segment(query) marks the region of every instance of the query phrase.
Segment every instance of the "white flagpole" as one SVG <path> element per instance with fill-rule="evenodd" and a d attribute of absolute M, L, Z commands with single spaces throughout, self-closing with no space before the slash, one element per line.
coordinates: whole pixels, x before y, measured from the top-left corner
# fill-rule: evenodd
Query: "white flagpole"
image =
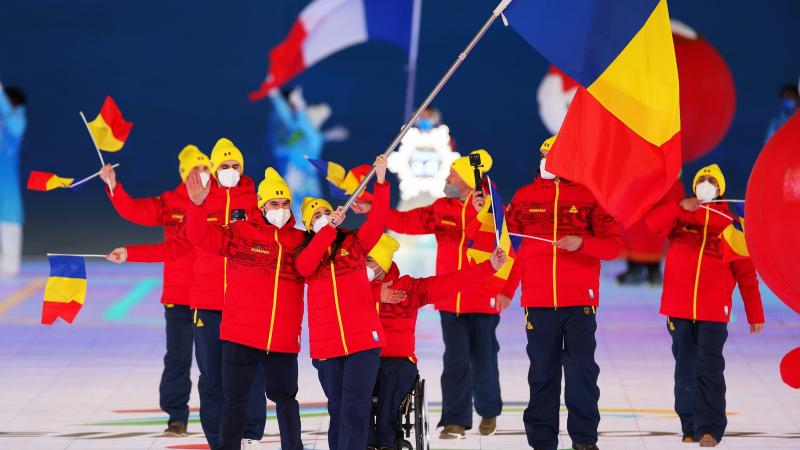
<path fill-rule="evenodd" d="M 71 188 L 82 184 L 100 175 L 101 171 L 98 171 L 93 174 L 74 183 L 69 186 Z M 121 164 L 117 163 L 112 165 L 112 168 L 116 168 Z"/>
<path fill-rule="evenodd" d="M 536 240 L 548 243 L 549 244 L 554 245 L 554 241 L 547 239 L 534 236 L 516 233 L 509 233 L 510 236 L 520 237 L 530 239 Z"/>
<path fill-rule="evenodd" d="M 105 163 L 101 151 L 98 146 L 93 134 L 91 133 L 91 129 L 89 128 L 88 123 L 83 112 L 79 112 L 79 113 L 85 125 L 95 147 L 101 164 L 101 170 L 105 165 Z M 113 191 L 108 180 L 104 180 L 109 187 L 109 191 L 112 197 L 114 196 Z"/>
<path fill-rule="evenodd" d="M 416 80 L 416 74 L 419 45 L 419 37 L 421 16 L 422 0 L 413 0 L 411 35 L 409 50 L 409 56 L 407 72 L 407 79 L 406 94 L 403 119 L 407 119 L 411 115 L 413 106 Z"/>
<path fill-rule="evenodd" d="M 106 258 L 106 255 L 92 254 L 72 254 L 52 253 L 48 253 L 45 255 L 50 256 L 69 256 L 89 258 Z"/>
<path fill-rule="evenodd" d="M 412 117 L 402 126 L 400 131 L 385 150 L 383 154 L 387 156 L 397 147 L 402 139 L 416 122 L 424 109 L 428 107 L 444 86 L 467 57 L 472 50 L 485 34 L 493 23 L 503 12 L 511 2 L 513 0 L 501 0 L 490 16 L 443 76 L 416 111 Z M 364 190 L 375 173 L 375 166 L 370 171 L 364 178 L 348 200 L 343 206 L 345 212 L 351 207 L 354 202 Z"/>
<path fill-rule="evenodd" d="M 500 230 L 497 229 L 497 224 L 495 216 L 496 212 L 492 204 L 491 206 L 492 208 L 492 222 L 495 232 L 496 242 L 496 246 L 500 248 Z M 487 180 L 489 188 L 489 198 L 485 200 L 493 202 L 494 196 L 491 179 L 487 175 Z"/>
<path fill-rule="evenodd" d="M 741 199 L 719 199 L 717 200 L 711 200 L 703 203 L 745 203 L 745 200 Z"/>
<path fill-rule="evenodd" d="M 706 206 L 700 205 L 700 207 L 706 209 L 710 211 L 718 214 L 730 220 L 735 222 L 736 220 L 732 217 L 728 215 L 716 210 Z"/>

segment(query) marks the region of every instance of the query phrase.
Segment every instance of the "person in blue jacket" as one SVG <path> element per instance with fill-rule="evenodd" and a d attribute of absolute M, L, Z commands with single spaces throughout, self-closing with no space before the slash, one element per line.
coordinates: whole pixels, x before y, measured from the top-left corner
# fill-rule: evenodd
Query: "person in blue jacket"
<path fill-rule="evenodd" d="M 283 93 L 276 89 L 271 92 L 269 97 L 273 106 L 274 114 L 270 119 L 269 141 L 277 170 L 284 175 L 286 181 L 296 198 L 315 197 L 321 196 L 321 188 L 316 169 L 306 160 L 306 156 L 317 160 L 321 156 L 324 140 L 324 136 L 320 129 L 310 120 L 306 105 L 299 87 L 287 93 Z M 299 203 L 291 205 L 295 216 L 300 217 L 301 213 Z"/>
<path fill-rule="evenodd" d="M 23 214 L 19 175 L 19 154 L 23 135 L 26 128 L 25 94 L 17 87 L 4 87 L 0 82 L 0 276 L 15 276 L 19 273 L 21 257 Z"/>

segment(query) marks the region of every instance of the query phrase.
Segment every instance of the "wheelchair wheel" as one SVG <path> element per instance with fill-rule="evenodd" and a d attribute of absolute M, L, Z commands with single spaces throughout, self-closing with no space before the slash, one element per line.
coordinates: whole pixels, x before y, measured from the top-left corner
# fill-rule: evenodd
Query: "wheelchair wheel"
<path fill-rule="evenodd" d="M 429 450 L 430 433 L 428 419 L 428 409 L 427 400 L 425 397 L 425 380 L 421 378 L 415 387 L 414 398 L 414 413 L 415 417 L 414 422 L 416 442 L 416 450 Z"/>
<path fill-rule="evenodd" d="M 411 443 L 405 440 L 403 440 L 400 445 L 400 450 L 414 450 L 414 449 Z"/>

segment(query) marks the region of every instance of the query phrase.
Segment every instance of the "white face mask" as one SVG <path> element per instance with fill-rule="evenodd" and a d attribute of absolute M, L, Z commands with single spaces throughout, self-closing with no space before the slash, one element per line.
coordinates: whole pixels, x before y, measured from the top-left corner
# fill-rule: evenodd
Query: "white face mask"
<path fill-rule="evenodd" d="M 540 174 L 543 179 L 548 180 L 552 180 L 556 178 L 556 175 L 550 172 L 545 169 L 546 162 L 546 158 L 542 158 L 540 161 Z"/>
<path fill-rule="evenodd" d="M 318 233 L 322 228 L 326 226 L 330 223 L 327 215 L 323 215 L 317 219 L 312 225 L 312 228 L 315 233 Z"/>
<path fill-rule="evenodd" d="M 703 202 L 707 202 L 713 200 L 717 197 L 717 188 L 713 184 L 708 181 L 704 181 L 697 184 L 695 188 L 696 197 Z"/>
<path fill-rule="evenodd" d="M 446 198 L 460 198 L 461 194 L 460 190 L 454 184 L 448 183 L 446 184 L 445 184 L 443 192 Z"/>
<path fill-rule="evenodd" d="M 370 282 L 374 280 L 378 276 L 378 272 L 369 266 L 366 267 L 367 277 Z"/>
<path fill-rule="evenodd" d="M 199 174 L 203 188 L 207 187 L 208 184 L 210 180 L 211 175 L 207 172 L 200 172 L 200 174 Z"/>
<path fill-rule="evenodd" d="M 217 178 L 219 182 L 223 187 L 230 188 L 235 187 L 238 183 L 240 179 L 240 175 L 237 169 L 229 168 L 228 169 L 224 169 L 217 172 Z"/>
<path fill-rule="evenodd" d="M 264 213 L 265 219 L 271 224 L 278 228 L 281 228 L 289 221 L 291 214 L 290 210 L 281 208 L 282 209 L 269 210 Z"/>

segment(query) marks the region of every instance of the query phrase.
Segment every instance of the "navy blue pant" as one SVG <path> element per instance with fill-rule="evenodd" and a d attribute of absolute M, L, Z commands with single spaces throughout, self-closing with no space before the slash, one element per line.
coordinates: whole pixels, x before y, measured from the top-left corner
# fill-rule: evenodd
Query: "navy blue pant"
<path fill-rule="evenodd" d="M 384 447 L 397 448 L 399 409 L 403 400 L 411 391 L 418 374 L 417 365 L 407 358 L 381 358 L 374 394 L 377 399 L 375 415 L 375 428 L 370 430 L 369 443 L 376 447 Z"/>
<path fill-rule="evenodd" d="M 725 396 L 726 390 L 724 375 L 725 361 L 723 355 L 723 348 L 728 335 L 726 323 L 669 318 L 667 323 L 669 332 L 672 338 L 672 352 L 676 362 L 675 369 L 675 409 L 680 418 L 683 434 L 698 439 L 707 432 L 720 442 L 727 425 Z"/>
<path fill-rule="evenodd" d="M 193 333 L 192 311 L 186 305 L 165 305 L 166 339 L 166 352 L 164 358 L 164 368 L 159 387 L 159 399 L 160 407 L 169 417 L 168 422 L 176 421 L 188 424 L 189 409 L 188 404 L 192 386 L 190 374 L 192 365 Z"/>
<path fill-rule="evenodd" d="M 597 443 L 597 431 L 600 419 L 598 404 L 600 392 L 597 384 L 599 369 L 594 357 L 596 346 L 595 334 L 596 328 L 595 308 L 581 306 L 560 308 L 526 308 L 527 353 L 531 364 L 528 375 L 530 390 L 530 399 L 523 416 L 523 420 L 529 444 L 537 450 L 556 450 L 558 443 L 562 367 L 565 380 L 565 403 L 568 411 L 567 430 L 574 444 Z"/>
<path fill-rule="evenodd" d="M 219 445 L 220 429 L 224 398 L 222 380 L 222 342 L 219 337 L 222 312 L 216 311 L 197 309 L 194 323 L 195 355 L 200 372 L 198 387 L 200 398 L 200 419 L 202 428 L 210 447 L 216 449 Z M 266 422 L 266 400 L 264 392 L 264 375 L 262 367 L 258 367 L 254 381 L 249 387 L 250 391 L 248 403 L 247 421 L 243 438 L 257 440 L 262 439 Z"/>
<path fill-rule="evenodd" d="M 328 409 L 330 420 L 328 435 L 329 450 L 359 450 L 367 448 L 371 411 L 373 390 L 380 363 L 380 349 L 371 349 L 340 357 L 311 361 L 318 371 L 319 379 L 328 401 Z"/>
<path fill-rule="evenodd" d="M 441 311 L 440 315 L 445 349 L 443 357 L 443 371 L 441 376 L 442 396 L 443 400 L 442 413 L 438 426 L 461 425 L 468 429 L 472 429 L 472 419 L 473 397 L 475 409 L 481 417 L 490 418 L 500 416 L 502 409 L 498 363 L 499 344 L 496 337 L 496 331 L 500 318 L 498 314 L 484 314 L 474 313 L 457 315 L 453 313 Z"/>
<path fill-rule="evenodd" d="M 262 350 L 231 342 L 223 341 L 222 378 L 224 394 L 224 404 L 221 422 L 219 450 L 239 450 L 245 431 L 248 397 L 258 366 L 263 368 L 265 383 L 262 387 L 268 399 L 276 404 L 276 412 L 281 442 L 281 450 L 303 450 L 299 405 L 296 399 L 298 388 L 298 369 L 297 354 L 285 353 L 268 353 Z"/>

